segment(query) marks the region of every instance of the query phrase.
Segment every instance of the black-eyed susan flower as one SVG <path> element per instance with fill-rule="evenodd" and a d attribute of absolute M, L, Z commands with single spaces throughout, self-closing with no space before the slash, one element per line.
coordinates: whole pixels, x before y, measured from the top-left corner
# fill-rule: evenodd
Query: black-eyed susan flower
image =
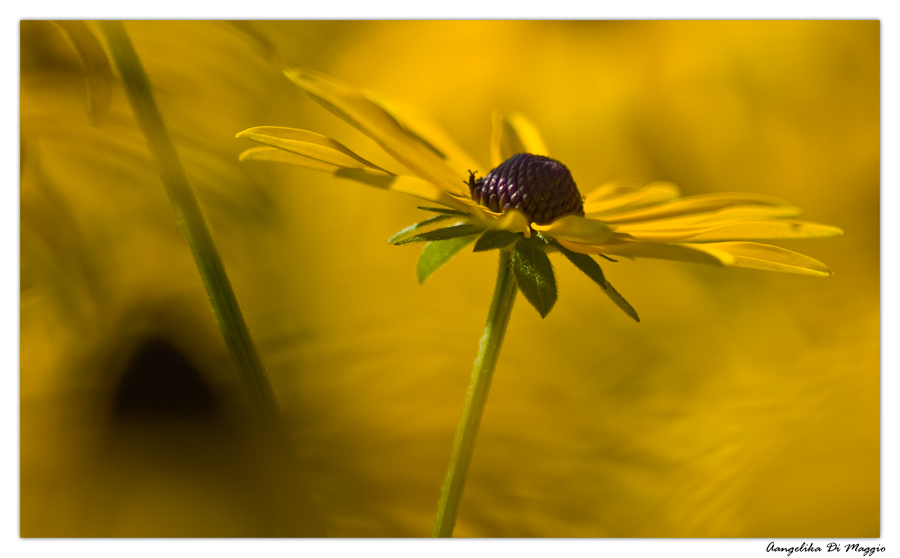
<path fill-rule="evenodd" d="M 354 88 L 310 70 L 289 70 L 285 74 L 320 104 L 367 135 L 410 172 L 396 174 L 375 165 L 334 140 L 310 131 L 270 126 L 250 128 L 237 135 L 266 145 L 244 151 L 240 159 L 284 162 L 332 173 L 338 177 L 410 195 L 440 207 L 427 207 L 437 215 L 401 231 L 390 240 L 395 243 L 427 242 L 417 268 L 420 282 L 473 241 L 475 251 L 512 248 L 517 282 L 528 300 L 545 316 L 556 301 L 555 281 L 546 252 L 558 251 L 598 283 L 635 320 L 638 315 L 606 281 L 597 262 L 588 255 L 655 258 L 819 276 L 832 275 L 831 269 L 813 258 L 766 243 L 771 240 L 836 236 L 842 233 L 839 228 L 795 219 L 801 211 L 783 200 L 753 193 L 720 193 L 683 197 L 674 183 L 654 182 L 639 188 L 618 183 L 603 184 L 583 196 L 568 168 L 550 157 L 537 128 L 519 113 L 494 113 L 490 151 L 492 171 L 485 173 L 433 120 L 412 108 Z"/>
<path fill-rule="evenodd" d="M 495 290 L 454 444 L 431 536 L 452 535 L 481 417 L 517 290 L 545 317 L 557 300 L 556 282 L 547 252 L 558 251 L 593 280 L 627 313 L 637 321 L 637 314 L 606 280 L 594 255 L 657 258 L 824 276 L 832 271 L 812 258 L 759 241 L 841 235 L 836 227 L 796 220 L 800 210 L 781 200 L 753 194 L 713 194 L 681 198 L 674 184 L 654 182 L 639 189 L 617 184 L 602 185 L 583 197 L 572 175 L 562 162 L 550 158 L 537 128 L 519 113 L 494 113 L 491 146 L 491 170 L 486 173 L 429 118 L 413 109 L 307 70 L 289 70 L 285 74 L 320 104 L 364 133 L 410 172 L 395 174 L 368 161 L 334 140 L 310 131 L 270 126 L 250 128 L 236 135 L 265 145 L 243 151 L 241 159 L 289 163 L 332 173 L 337 177 L 411 195 L 430 204 L 421 208 L 436 215 L 396 233 L 390 243 L 427 242 L 416 267 L 420 282 L 472 242 L 476 251 L 500 249 L 500 262 Z"/>

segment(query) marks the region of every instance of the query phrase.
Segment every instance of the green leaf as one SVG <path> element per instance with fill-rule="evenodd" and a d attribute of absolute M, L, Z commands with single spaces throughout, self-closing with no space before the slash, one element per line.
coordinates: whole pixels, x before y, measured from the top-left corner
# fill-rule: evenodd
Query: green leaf
<path fill-rule="evenodd" d="M 427 242 L 450 239 L 452 238 L 473 236 L 484 231 L 482 227 L 469 224 L 457 224 L 449 227 L 438 229 L 417 235 L 394 243 L 396 245 L 401 245 L 413 242 Z"/>
<path fill-rule="evenodd" d="M 387 241 L 389 244 L 393 244 L 406 237 L 413 232 L 429 226 L 435 223 L 451 218 L 451 215 L 436 215 L 426 220 L 407 227 L 395 234 Z"/>
<path fill-rule="evenodd" d="M 488 230 L 477 241 L 474 248 L 474 252 L 480 252 L 487 251 L 499 248 L 503 248 L 515 242 L 522 237 L 520 234 L 504 230 Z"/>
<path fill-rule="evenodd" d="M 556 248 L 573 264 L 595 282 L 603 289 L 607 290 L 607 283 L 603 274 L 602 270 L 597 262 L 593 258 L 588 255 L 575 252 L 566 248 L 554 240 L 551 244 Z"/>
<path fill-rule="evenodd" d="M 612 301 L 629 316 L 637 322 L 641 322 L 637 313 L 631 305 L 621 296 L 609 282 L 606 282 L 607 288 L 605 291 Z"/>
<path fill-rule="evenodd" d="M 511 256 L 511 262 L 518 287 L 526 298 L 535 308 L 543 318 L 548 314 L 554 305 L 558 296 L 556 284 L 551 262 L 546 254 L 539 248 L 528 242 L 518 242 Z"/>
<path fill-rule="evenodd" d="M 416 271 L 419 283 L 423 283 L 428 277 L 474 240 L 474 236 L 466 236 L 433 242 L 426 244 L 419 258 Z"/>
<path fill-rule="evenodd" d="M 469 216 L 469 214 L 462 211 L 447 208 L 429 207 L 418 206 L 417 208 L 421 210 L 448 215 Z"/>

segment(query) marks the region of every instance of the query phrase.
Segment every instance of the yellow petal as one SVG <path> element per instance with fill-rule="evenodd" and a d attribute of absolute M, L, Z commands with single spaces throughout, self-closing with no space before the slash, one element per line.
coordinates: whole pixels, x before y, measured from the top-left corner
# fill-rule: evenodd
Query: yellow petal
<path fill-rule="evenodd" d="M 434 119 L 417 108 L 393 99 L 388 99 L 372 92 L 364 91 L 364 95 L 394 117 L 406 131 L 439 156 L 461 176 L 465 176 L 469 170 L 483 172 L 481 166 L 476 162 L 462 149 L 458 145 Z"/>
<path fill-rule="evenodd" d="M 647 226 L 625 226 L 615 227 L 615 232 L 640 241 L 661 242 L 714 242 L 744 240 L 760 240 L 783 239 L 814 238 L 836 236 L 842 234 L 841 229 L 829 225 L 793 220 L 779 220 L 775 221 L 761 221 L 739 222 L 709 226 L 703 223 L 667 229 L 664 221 L 658 223 L 659 227 L 655 229 Z"/>
<path fill-rule="evenodd" d="M 751 205 L 749 206 L 733 206 L 714 211 L 676 215 L 650 220 L 621 220 L 619 215 L 603 217 L 603 221 L 612 225 L 614 229 L 623 231 L 676 229 L 684 227 L 708 228 L 715 226 L 752 221 L 758 221 L 793 218 L 801 213 L 800 209 L 792 206 L 781 206 Z"/>
<path fill-rule="evenodd" d="M 813 258 L 779 247 L 760 243 L 746 242 L 726 242 L 703 244 L 693 244 L 689 243 L 671 244 L 643 242 L 632 242 L 599 246 L 592 246 L 560 240 L 562 245 L 569 249 L 580 253 L 614 255 L 634 258 L 639 257 L 757 269 L 814 276 L 828 276 L 833 274 L 828 267 Z"/>
<path fill-rule="evenodd" d="M 236 137 L 254 141 L 311 159 L 339 168 L 367 168 L 385 173 L 390 173 L 359 156 L 338 142 L 322 135 L 304 130 L 290 128 L 270 126 L 263 126 L 248 129 L 237 134 Z"/>
<path fill-rule="evenodd" d="M 547 156 L 548 152 L 538 130 L 534 124 L 524 116 L 517 112 L 503 113 L 495 110 L 492 116 L 491 163 L 493 169 L 514 155 L 520 153 L 528 153 Z"/>
<path fill-rule="evenodd" d="M 637 192 L 646 183 L 630 178 L 618 178 L 620 179 L 611 180 L 602 184 L 589 192 L 585 198 L 586 203 L 609 197 Z"/>
<path fill-rule="evenodd" d="M 832 270 L 817 260 L 801 254 L 779 247 L 765 244 L 748 242 L 727 242 L 704 246 L 710 246 L 734 256 L 734 266 L 748 268 L 790 273 L 815 276 L 828 276 L 833 275 Z"/>
<path fill-rule="evenodd" d="M 557 239 L 563 239 L 581 243 L 598 245 L 606 243 L 612 236 L 612 231 L 604 222 L 573 215 L 569 215 L 560 218 L 547 225 L 532 224 L 533 229 Z"/>
<path fill-rule="evenodd" d="M 598 217 L 603 215 L 623 212 L 660 204 L 676 199 L 680 193 L 676 185 L 666 182 L 653 182 L 634 192 L 607 197 L 587 198 L 584 207 L 585 214 L 590 217 Z"/>
<path fill-rule="evenodd" d="M 335 177 L 347 179 L 362 183 L 376 188 L 398 192 L 422 199 L 427 201 L 466 212 L 472 212 L 472 204 L 451 195 L 434 186 L 431 182 L 413 176 L 389 175 L 379 172 L 361 168 L 340 168 L 333 173 Z"/>
<path fill-rule="evenodd" d="M 795 216 L 801 213 L 800 209 L 782 200 L 771 197 L 740 193 L 742 194 L 715 194 L 691 196 L 674 200 L 663 204 L 643 208 L 604 215 L 604 220 L 610 223 L 636 222 L 677 217 L 712 212 L 717 212 L 738 207 L 751 209 L 763 212 L 770 208 L 778 208 L 779 216 Z"/>
<path fill-rule="evenodd" d="M 691 242 L 715 242 L 724 241 L 786 239 L 817 238 L 839 236 L 844 233 L 840 228 L 824 224 L 793 220 L 780 220 L 777 221 L 748 222 L 733 224 L 706 231 L 691 237 Z"/>
<path fill-rule="evenodd" d="M 723 251 L 707 245 L 671 244 L 635 242 L 631 242 L 594 246 L 558 239 L 561 244 L 573 251 L 586 254 L 596 254 L 617 255 L 631 258 L 640 257 L 716 265 L 734 265 L 734 257 Z"/>
<path fill-rule="evenodd" d="M 246 161 L 250 160 L 290 164 L 315 170 L 333 173 L 341 167 L 314 159 L 272 147 L 255 147 L 243 151 L 239 156 L 239 161 Z"/>
<path fill-rule="evenodd" d="M 417 175 L 431 182 L 447 192 L 467 194 L 464 184 L 464 177 L 455 171 L 437 154 L 404 128 L 393 116 L 376 103 L 367 98 L 358 90 L 311 70 L 285 70 L 285 75 L 300 87 L 316 101 L 335 115 L 343 119 L 371 138 L 390 155 Z"/>
<path fill-rule="evenodd" d="M 82 65 L 86 82 L 89 108 L 88 112 L 89 120 L 94 126 L 99 126 L 108 111 L 112 97 L 112 82 L 113 78 L 112 69 L 106 52 L 100 42 L 83 21 L 55 21 L 56 26 L 61 30 L 64 36 L 74 48 Z"/>

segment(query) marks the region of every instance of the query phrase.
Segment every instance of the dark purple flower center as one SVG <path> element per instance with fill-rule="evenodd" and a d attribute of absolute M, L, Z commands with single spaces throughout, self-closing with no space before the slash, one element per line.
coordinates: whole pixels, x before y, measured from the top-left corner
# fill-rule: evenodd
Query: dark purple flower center
<path fill-rule="evenodd" d="M 527 215 L 531 222 L 542 225 L 547 224 L 564 215 L 584 215 L 582 199 L 569 170 L 560 162 L 544 156 L 522 153 L 513 156 L 488 173 L 484 178 L 476 179 L 471 172 L 468 184 L 473 200 L 494 212 L 501 213 L 511 209 L 518 209 Z"/>

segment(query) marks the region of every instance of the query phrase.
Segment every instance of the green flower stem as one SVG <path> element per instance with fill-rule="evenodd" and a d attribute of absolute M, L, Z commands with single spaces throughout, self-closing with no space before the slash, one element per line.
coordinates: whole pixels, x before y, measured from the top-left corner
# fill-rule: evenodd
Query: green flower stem
<path fill-rule="evenodd" d="M 147 143 L 196 263 L 230 354 L 236 364 L 245 390 L 255 413 L 265 425 L 268 431 L 281 438 L 283 428 L 276 401 L 257 350 L 252 340 L 218 252 L 202 212 L 152 94 L 150 82 L 121 21 L 102 21 L 99 26 L 108 43 L 113 60 L 123 80 L 128 98 Z"/>
<path fill-rule="evenodd" d="M 500 250 L 500 259 L 496 286 L 463 409 L 453 445 L 450 462 L 442 489 L 431 537 L 451 537 L 455 526 L 458 510 L 474 448 L 476 438 L 491 382 L 516 297 L 517 289 L 515 278 L 510 264 L 511 250 Z"/>

